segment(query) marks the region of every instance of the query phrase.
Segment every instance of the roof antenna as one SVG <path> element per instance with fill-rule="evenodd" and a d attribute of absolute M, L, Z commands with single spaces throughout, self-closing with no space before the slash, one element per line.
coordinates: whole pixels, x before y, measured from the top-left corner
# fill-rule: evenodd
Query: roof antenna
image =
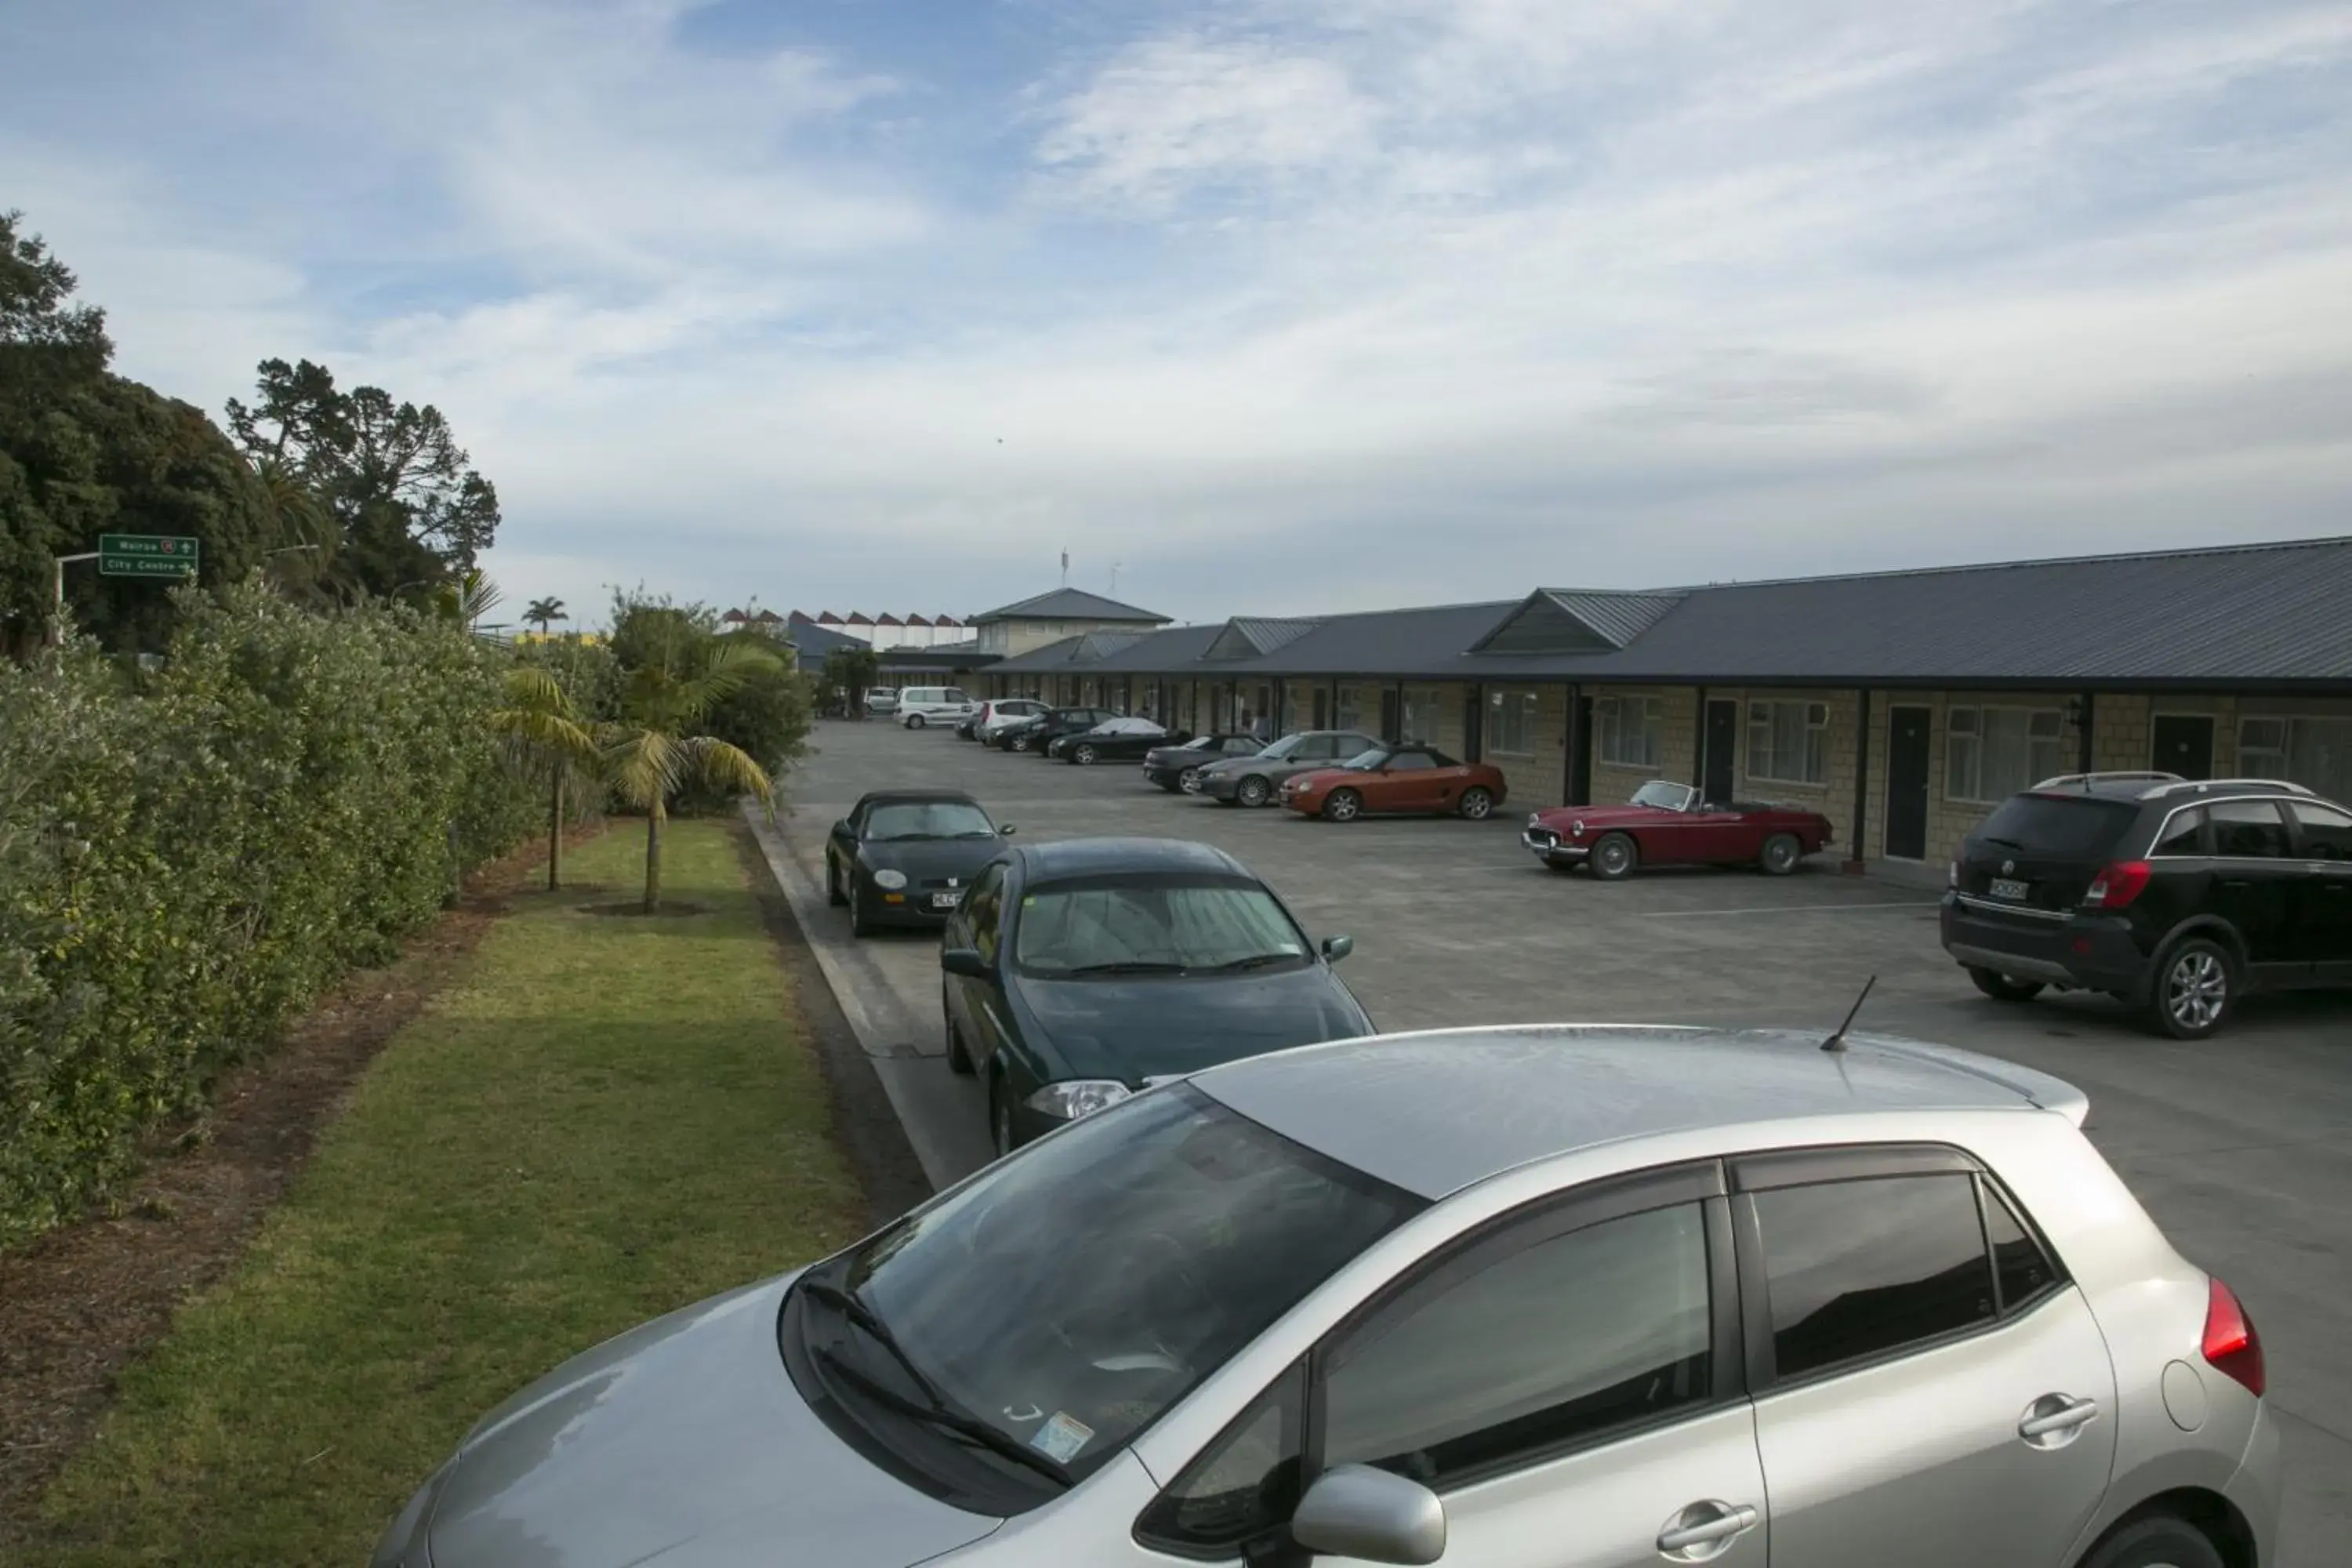
<path fill-rule="evenodd" d="M 1842 1053 L 1846 1050 L 1845 1037 L 1874 984 L 1876 976 L 1874 973 L 1866 981 L 1860 994 L 1839 1027 L 1819 1048 L 1826 1052 Z"/>

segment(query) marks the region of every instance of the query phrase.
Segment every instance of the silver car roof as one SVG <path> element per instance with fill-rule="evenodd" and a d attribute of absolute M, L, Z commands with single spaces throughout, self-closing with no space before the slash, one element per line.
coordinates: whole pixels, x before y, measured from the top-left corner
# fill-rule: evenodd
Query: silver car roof
<path fill-rule="evenodd" d="M 1608 1143 L 1709 1127 L 1896 1110 L 2004 1110 L 2055 1111 L 2079 1125 L 2088 1107 L 2083 1093 L 2059 1079 L 1973 1053 L 1889 1037 L 1852 1035 L 1840 1053 L 1819 1048 L 1829 1031 L 1747 1030 L 1679 1026 L 1564 1024 L 1435 1031 L 1362 1037 L 1240 1059 L 1196 1074 L 1193 1084 L 1233 1110 L 1315 1150 L 1403 1189 L 1433 1199 L 1533 1162 Z"/>

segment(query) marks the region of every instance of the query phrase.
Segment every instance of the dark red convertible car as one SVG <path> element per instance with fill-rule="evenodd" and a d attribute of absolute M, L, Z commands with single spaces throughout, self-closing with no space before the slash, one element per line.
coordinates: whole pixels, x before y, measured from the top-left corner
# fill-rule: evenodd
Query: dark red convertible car
<path fill-rule="evenodd" d="M 1819 812 L 1768 804 L 1705 802 L 1696 787 L 1656 779 L 1641 786 L 1628 805 L 1558 806 L 1532 816 L 1521 840 L 1545 864 L 1562 872 L 1584 864 L 1599 879 L 1620 879 L 1644 865 L 1748 865 L 1777 876 L 1793 872 L 1805 856 L 1822 850 L 1831 842 L 1832 823 Z"/>

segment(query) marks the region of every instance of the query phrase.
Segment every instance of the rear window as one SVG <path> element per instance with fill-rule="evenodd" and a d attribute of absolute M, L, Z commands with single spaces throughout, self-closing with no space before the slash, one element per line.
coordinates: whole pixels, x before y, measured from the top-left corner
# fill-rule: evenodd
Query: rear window
<path fill-rule="evenodd" d="M 2138 814 L 2137 805 L 2090 796 L 2074 797 L 2028 794 L 2015 796 L 1998 807 L 1973 837 L 2003 848 L 2063 858 L 2105 858 L 2114 848 Z"/>

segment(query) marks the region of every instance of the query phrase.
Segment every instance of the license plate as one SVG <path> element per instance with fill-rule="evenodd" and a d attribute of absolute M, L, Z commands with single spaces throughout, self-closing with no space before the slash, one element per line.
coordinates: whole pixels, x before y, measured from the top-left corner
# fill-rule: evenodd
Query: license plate
<path fill-rule="evenodd" d="M 957 908 L 962 894 L 957 891 L 933 892 L 930 901 L 934 910 L 945 910 Z"/>
<path fill-rule="evenodd" d="M 1996 899 L 2021 901 L 2029 898 L 2030 885 L 2025 881 L 2004 879 L 1992 879 L 1990 883 L 1990 894 Z"/>

